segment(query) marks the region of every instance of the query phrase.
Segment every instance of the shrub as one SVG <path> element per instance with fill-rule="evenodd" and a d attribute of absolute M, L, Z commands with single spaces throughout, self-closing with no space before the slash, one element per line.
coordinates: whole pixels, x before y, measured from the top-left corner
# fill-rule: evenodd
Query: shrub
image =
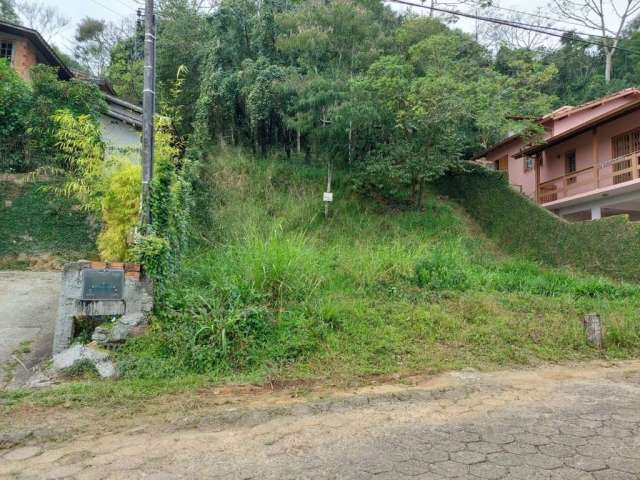
<path fill-rule="evenodd" d="M 123 160 L 118 165 L 115 171 L 108 176 L 105 192 L 101 199 L 101 208 L 102 230 L 98 236 L 97 243 L 100 255 L 103 260 L 130 260 L 129 246 L 133 243 L 132 235 L 139 218 L 141 185 L 140 181 L 141 175 L 140 165 L 135 165 Z"/>
<path fill-rule="evenodd" d="M 587 272 L 606 275 L 613 278 L 634 281 L 640 280 L 640 226 L 629 222 L 627 218 L 619 216 L 603 219 L 595 222 L 569 223 L 555 216 L 550 212 L 536 205 L 527 198 L 511 189 L 503 175 L 475 165 L 470 165 L 464 169 L 453 171 L 440 179 L 436 183 L 441 192 L 459 201 L 484 230 L 489 237 L 493 239 L 508 252 L 553 266 L 571 266 Z"/>
<path fill-rule="evenodd" d="M 463 291 L 469 288 L 471 281 L 464 265 L 461 264 L 460 257 L 450 249 L 447 248 L 443 249 L 438 249 L 429 256 L 419 261 L 416 265 L 415 270 L 416 281 L 419 287 L 425 287 L 435 290 L 454 290 Z"/>
<path fill-rule="evenodd" d="M 31 91 L 28 86 L 18 75 L 8 62 L 4 59 L 0 59 L 0 135 L 3 140 L 0 146 L 0 171 L 22 171 L 29 170 L 32 166 L 29 161 L 25 158 L 27 137 L 26 132 L 28 125 L 29 114 L 32 104 Z"/>

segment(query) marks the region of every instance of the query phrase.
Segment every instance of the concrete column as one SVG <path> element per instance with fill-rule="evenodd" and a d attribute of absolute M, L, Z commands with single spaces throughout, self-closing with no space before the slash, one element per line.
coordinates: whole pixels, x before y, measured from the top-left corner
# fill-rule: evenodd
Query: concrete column
<path fill-rule="evenodd" d="M 601 215 L 601 207 L 599 206 L 593 206 L 591 209 L 591 220 L 597 220 L 602 218 Z"/>

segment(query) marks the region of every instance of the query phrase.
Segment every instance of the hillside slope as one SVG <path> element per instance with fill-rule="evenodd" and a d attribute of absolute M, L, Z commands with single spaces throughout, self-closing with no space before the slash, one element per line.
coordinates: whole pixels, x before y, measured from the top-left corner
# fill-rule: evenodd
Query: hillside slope
<path fill-rule="evenodd" d="M 323 169 L 248 158 L 235 151 L 212 160 L 202 190 L 213 192 L 198 209 L 204 218 L 208 208 L 210 220 L 198 235 L 203 239 L 195 246 L 161 301 L 151 334 L 129 343 L 119 357 L 125 377 L 171 377 L 203 372 L 216 378 L 247 378 L 257 380 L 320 378 L 343 379 L 372 375 L 469 367 L 489 367 L 597 357 L 622 358 L 640 354 L 640 297 L 637 286 L 540 265 L 500 253 L 453 205 L 431 193 L 422 211 L 393 209 L 353 196 L 339 174 L 330 219 L 324 219 L 321 199 L 325 180 Z M 606 352 L 595 351 L 585 343 L 580 320 L 584 312 L 599 311 L 606 319 Z"/>
<path fill-rule="evenodd" d="M 80 258 L 91 258 L 95 251 L 95 231 L 88 223 L 86 215 L 74 208 L 71 202 L 47 190 L 43 187 L 50 186 L 51 182 L 28 182 L 27 177 L 18 175 L 11 178 L 0 179 L 0 269 L 49 269 L 58 267 L 66 260 L 76 260 Z"/>

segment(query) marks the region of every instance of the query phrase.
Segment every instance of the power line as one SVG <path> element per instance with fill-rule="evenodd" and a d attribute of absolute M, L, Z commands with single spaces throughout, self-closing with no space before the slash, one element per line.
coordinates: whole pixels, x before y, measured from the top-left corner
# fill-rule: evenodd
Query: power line
<path fill-rule="evenodd" d="M 575 36 L 576 32 L 570 31 L 561 31 L 564 33 L 554 33 L 537 26 L 520 22 L 509 21 L 497 18 L 477 15 L 469 13 L 418 4 L 404 0 L 386 0 L 386 1 L 407 6 L 420 8 L 447 14 L 451 15 L 464 17 L 511 27 L 526 30 L 560 38 L 565 38 L 565 34 L 574 34 L 572 40 L 595 46 L 604 47 L 608 47 L 605 44 L 598 42 L 585 39 Z M 631 53 L 640 55 L 640 52 L 622 47 L 616 47 L 615 50 L 626 51 Z M 599 37 L 602 39 L 611 37 Z"/>
<path fill-rule="evenodd" d="M 94 3 L 111 12 L 119 16 L 120 17 L 125 17 L 125 15 L 120 12 L 119 12 L 104 4 L 97 0 L 90 0 Z"/>
<path fill-rule="evenodd" d="M 538 13 L 528 12 L 500 6 L 496 5 L 491 5 L 489 8 L 497 9 L 528 16 L 562 23 L 575 26 L 584 27 L 595 30 L 599 30 L 594 27 L 590 27 L 581 23 L 563 19 L 559 18 L 542 15 Z M 469 0 L 473 3 L 486 10 L 486 5 L 483 5 L 482 2 L 475 0 Z M 550 27 L 544 27 L 547 28 L 552 28 Z"/>

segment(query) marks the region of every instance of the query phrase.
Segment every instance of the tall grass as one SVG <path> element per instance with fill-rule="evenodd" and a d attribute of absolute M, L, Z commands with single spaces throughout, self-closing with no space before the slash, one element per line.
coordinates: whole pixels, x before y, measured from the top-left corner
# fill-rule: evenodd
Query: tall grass
<path fill-rule="evenodd" d="M 149 378 L 206 373 L 218 378 L 239 376 L 257 378 L 349 377 L 401 371 L 519 364 L 605 356 L 626 357 L 640 353 L 640 322 L 637 318 L 640 297 L 636 286 L 565 270 L 546 269 L 534 262 L 503 256 L 452 205 L 431 193 L 422 211 L 391 209 L 353 197 L 346 182 L 338 175 L 330 218 L 325 220 L 321 200 L 324 183 L 323 170 L 276 161 L 257 161 L 233 151 L 213 159 L 204 177 L 200 202 L 202 226 L 197 233 L 201 241 L 185 260 L 171 290 L 161 301 L 150 335 L 127 344 L 119 356 L 124 373 L 130 377 Z M 607 351 L 599 352 L 586 345 L 579 320 L 586 311 L 602 312 L 607 323 Z"/>

